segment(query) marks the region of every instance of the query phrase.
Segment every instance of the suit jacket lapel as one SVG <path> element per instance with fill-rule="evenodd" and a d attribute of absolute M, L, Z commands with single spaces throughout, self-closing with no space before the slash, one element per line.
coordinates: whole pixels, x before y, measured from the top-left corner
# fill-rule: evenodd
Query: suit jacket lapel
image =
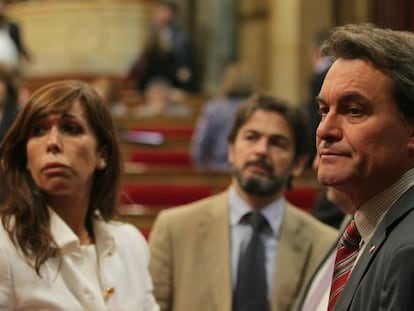
<path fill-rule="evenodd" d="M 357 288 L 366 272 L 368 270 L 371 263 L 380 249 L 386 238 L 384 227 L 380 226 L 374 235 L 369 243 L 365 248 L 363 253 L 356 264 L 347 282 L 341 295 L 335 305 L 334 310 L 347 310 L 352 301 Z M 375 245 L 375 249 L 371 252 L 369 251 L 372 245 Z"/>
<path fill-rule="evenodd" d="M 228 210 L 228 197 L 227 192 L 217 196 L 206 211 L 206 215 L 200 223 L 198 232 L 200 239 L 200 256 L 196 257 L 202 262 L 199 267 L 205 267 L 204 275 L 206 280 L 199 280 L 206 283 L 211 292 L 211 300 L 214 306 L 213 310 L 231 310 L 232 296 L 231 268 L 230 249 L 229 215 Z"/>
<path fill-rule="evenodd" d="M 414 200 L 414 187 L 412 187 L 391 207 L 378 227 L 368 244 L 365 246 L 364 251 L 355 266 L 344 288 L 343 292 L 336 303 L 334 310 L 336 311 L 343 310 L 347 310 L 351 303 L 355 293 L 362 279 L 368 270 L 372 262 L 380 250 L 386 239 L 389 234 L 388 230 L 396 225 L 394 224 L 400 221 L 406 214 L 414 208 L 412 203 Z"/>
<path fill-rule="evenodd" d="M 339 229 L 338 237 L 332 244 L 322 259 L 318 264 L 316 268 L 313 272 L 310 278 L 307 282 L 305 287 L 303 287 L 295 307 L 295 310 L 301 310 L 303 307 L 309 291 L 317 275 L 322 268 L 331 257 L 332 253 L 336 251 L 338 243 L 346 227 L 353 217 L 350 215 L 346 215 L 343 220 Z"/>
<path fill-rule="evenodd" d="M 293 214 L 291 216 L 291 207 L 286 203 L 285 213 L 279 238 L 273 279 L 272 300 L 272 310 L 285 310 L 288 306 L 292 306 L 293 302 L 297 296 L 301 281 L 302 283 L 303 271 L 297 267 L 305 267 L 308 260 L 310 250 L 310 246 L 307 242 L 311 237 L 305 236 L 302 231 L 302 225 Z M 285 266 L 288 262 L 289 266 Z"/>

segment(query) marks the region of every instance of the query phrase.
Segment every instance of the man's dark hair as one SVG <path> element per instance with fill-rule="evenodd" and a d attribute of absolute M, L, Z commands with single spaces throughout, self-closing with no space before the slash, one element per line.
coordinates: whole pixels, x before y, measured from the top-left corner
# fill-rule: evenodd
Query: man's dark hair
<path fill-rule="evenodd" d="M 260 110 L 277 113 L 284 117 L 293 132 L 295 148 L 295 159 L 299 158 L 300 156 L 308 154 L 310 147 L 309 131 L 307 122 L 303 112 L 298 107 L 294 106 L 287 101 L 279 98 L 270 94 L 262 93 L 256 93 L 243 102 L 236 113 L 235 121 L 228 137 L 229 143 L 234 143 L 235 140 L 241 127 L 248 121 L 255 111 Z"/>

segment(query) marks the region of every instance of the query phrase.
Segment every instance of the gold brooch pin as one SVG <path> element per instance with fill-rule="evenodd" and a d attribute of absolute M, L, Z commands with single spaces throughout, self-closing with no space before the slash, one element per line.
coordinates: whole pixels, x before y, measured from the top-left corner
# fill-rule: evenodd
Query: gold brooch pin
<path fill-rule="evenodd" d="M 113 287 L 107 287 L 104 291 L 104 299 L 107 300 L 114 294 L 115 290 L 115 288 Z"/>

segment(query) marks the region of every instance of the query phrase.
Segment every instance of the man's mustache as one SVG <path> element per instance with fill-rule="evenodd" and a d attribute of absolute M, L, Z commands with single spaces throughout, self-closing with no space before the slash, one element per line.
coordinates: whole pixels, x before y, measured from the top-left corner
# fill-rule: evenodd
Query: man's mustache
<path fill-rule="evenodd" d="M 273 167 L 273 165 L 266 160 L 264 159 L 259 159 L 255 160 L 252 160 L 247 162 L 244 166 L 245 168 L 251 165 L 258 166 L 262 167 L 270 173 L 268 174 L 272 174 L 274 170 Z"/>

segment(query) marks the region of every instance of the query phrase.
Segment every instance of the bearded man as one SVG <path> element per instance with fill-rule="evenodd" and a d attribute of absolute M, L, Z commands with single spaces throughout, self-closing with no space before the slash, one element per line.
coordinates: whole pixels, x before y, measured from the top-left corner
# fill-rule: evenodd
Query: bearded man
<path fill-rule="evenodd" d="M 185 206 L 164 210 L 157 218 L 150 236 L 150 270 L 153 279 L 155 296 L 163 311 L 197 310 L 202 311 L 243 311 L 290 310 L 303 284 L 336 236 L 336 231 L 318 221 L 307 213 L 292 205 L 285 199 L 284 194 L 292 178 L 300 175 L 308 160 L 309 141 L 305 118 L 298 108 L 272 95 L 260 93 L 248 98 L 238 109 L 233 127 L 229 135 L 228 158 L 233 174 L 231 185 L 222 193 Z"/>

